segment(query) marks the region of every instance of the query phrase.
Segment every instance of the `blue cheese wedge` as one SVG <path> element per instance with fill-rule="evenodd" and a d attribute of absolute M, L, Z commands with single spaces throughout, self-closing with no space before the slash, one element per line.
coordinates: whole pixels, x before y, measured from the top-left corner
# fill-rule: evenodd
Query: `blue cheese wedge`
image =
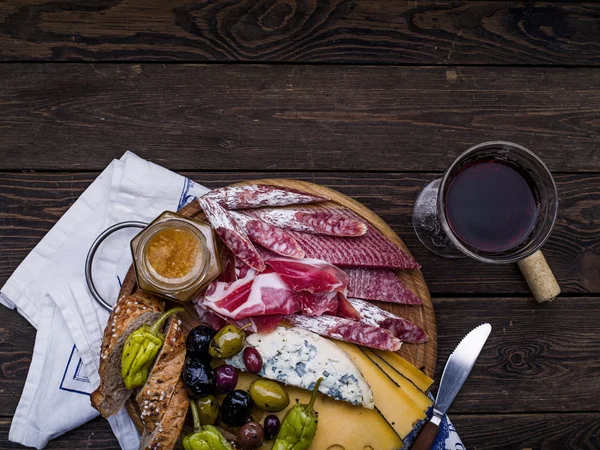
<path fill-rule="evenodd" d="M 319 377 L 324 378 L 319 387 L 320 392 L 334 399 L 369 408 L 374 408 L 373 395 L 371 388 L 356 365 L 346 352 L 341 349 L 334 343 L 312 332 L 299 328 L 289 328 L 279 327 L 269 334 L 254 334 L 249 336 L 246 341 L 246 346 L 254 347 L 258 350 L 263 360 L 263 366 L 258 375 L 263 377 L 308 390 L 312 390 Z M 243 351 L 225 362 L 241 370 L 246 370 L 243 360 Z"/>

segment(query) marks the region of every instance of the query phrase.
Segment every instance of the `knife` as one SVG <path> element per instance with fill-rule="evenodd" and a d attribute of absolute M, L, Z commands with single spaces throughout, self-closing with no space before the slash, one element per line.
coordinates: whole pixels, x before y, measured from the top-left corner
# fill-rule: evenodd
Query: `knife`
<path fill-rule="evenodd" d="M 433 408 L 433 415 L 429 422 L 424 426 L 411 448 L 413 450 L 429 450 L 438 434 L 440 424 L 443 418 L 458 392 L 466 380 L 491 332 L 491 326 L 488 322 L 475 328 L 466 335 L 457 346 L 448 359 L 442 375 L 436 399 Z"/>

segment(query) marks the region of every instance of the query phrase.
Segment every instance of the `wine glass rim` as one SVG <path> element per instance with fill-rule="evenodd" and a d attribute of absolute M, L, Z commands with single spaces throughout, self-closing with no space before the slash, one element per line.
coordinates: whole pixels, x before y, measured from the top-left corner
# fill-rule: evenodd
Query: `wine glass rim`
<path fill-rule="evenodd" d="M 541 248 L 548 240 L 557 220 L 558 210 L 558 194 L 556 184 L 550 171 L 544 162 L 535 153 L 523 146 L 512 142 L 497 140 L 495 141 L 489 141 L 477 144 L 469 148 L 458 156 L 443 174 L 438 193 L 438 214 L 441 225 L 451 242 L 462 252 L 466 255 L 478 261 L 495 264 L 513 263 L 526 258 Z M 464 245 L 456 236 L 452 230 L 448 222 L 445 211 L 445 202 L 444 195 L 450 176 L 453 171 L 466 157 L 475 152 L 484 148 L 492 148 L 494 147 L 506 147 L 521 151 L 531 157 L 542 170 L 547 174 L 551 184 L 552 193 L 555 199 L 553 211 L 551 211 L 550 225 L 544 237 L 534 245 L 522 252 L 515 252 L 515 254 L 501 259 L 496 259 L 478 254 L 472 251 Z"/>

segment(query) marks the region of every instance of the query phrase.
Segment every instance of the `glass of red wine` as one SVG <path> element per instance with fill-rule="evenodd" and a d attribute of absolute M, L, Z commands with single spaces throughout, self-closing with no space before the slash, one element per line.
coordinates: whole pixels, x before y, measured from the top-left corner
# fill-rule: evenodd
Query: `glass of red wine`
<path fill-rule="evenodd" d="M 440 178 L 434 180 L 424 187 L 418 197 L 413 210 L 413 226 L 418 237 L 427 248 L 438 255 L 449 258 L 468 256 L 479 261 L 491 263 L 507 263 L 520 261 L 535 253 L 548 239 L 557 217 L 558 199 L 555 182 L 545 164 L 527 148 L 513 143 L 501 141 L 492 141 L 473 146 L 458 157 Z"/>

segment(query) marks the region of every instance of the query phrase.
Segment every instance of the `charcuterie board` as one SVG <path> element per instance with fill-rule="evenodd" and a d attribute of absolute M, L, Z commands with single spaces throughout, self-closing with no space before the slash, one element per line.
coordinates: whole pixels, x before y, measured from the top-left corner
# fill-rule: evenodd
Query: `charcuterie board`
<path fill-rule="evenodd" d="M 423 304 L 419 306 L 385 303 L 379 302 L 378 306 L 412 321 L 423 328 L 429 336 L 429 340 L 423 344 L 404 344 L 398 353 L 415 366 L 422 369 L 428 376 L 433 376 L 435 368 L 437 345 L 437 334 L 435 316 L 433 306 L 429 292 L 423 276 L 420 270 L 396 271 L 396 275 L 422 300 Z M 331 199 L 330 203 L 341 205 L 350 209 L 359 215 L 382 233 L 391 241 L 406 253 L 411 254 L 403 242 L 387 224 L 372 211 L 353 199 L 329 188 L 303 181 L 286 179 L 265 179 L 263 180 L 254 180 L 238 184 L 268 184 L 291 188 L 327 197 Z M 186 331 L 190 330 L 200 322 L 192 304 L 188 302 L 185 306 L 189 313 L 182 315 L 183 326 Z M 119 296 L 128 295 L 132 293 L 137 289 L 133 267 L 131 267 L 123 281 Z M 203 218 L 203 213 L 198 203 L 194 201 L 177 211 L 181 214 L 191 218 Z M 128 400 L 127 407 L 130 415 L 139 429 L 143 428 L 134 402 Z"/>

